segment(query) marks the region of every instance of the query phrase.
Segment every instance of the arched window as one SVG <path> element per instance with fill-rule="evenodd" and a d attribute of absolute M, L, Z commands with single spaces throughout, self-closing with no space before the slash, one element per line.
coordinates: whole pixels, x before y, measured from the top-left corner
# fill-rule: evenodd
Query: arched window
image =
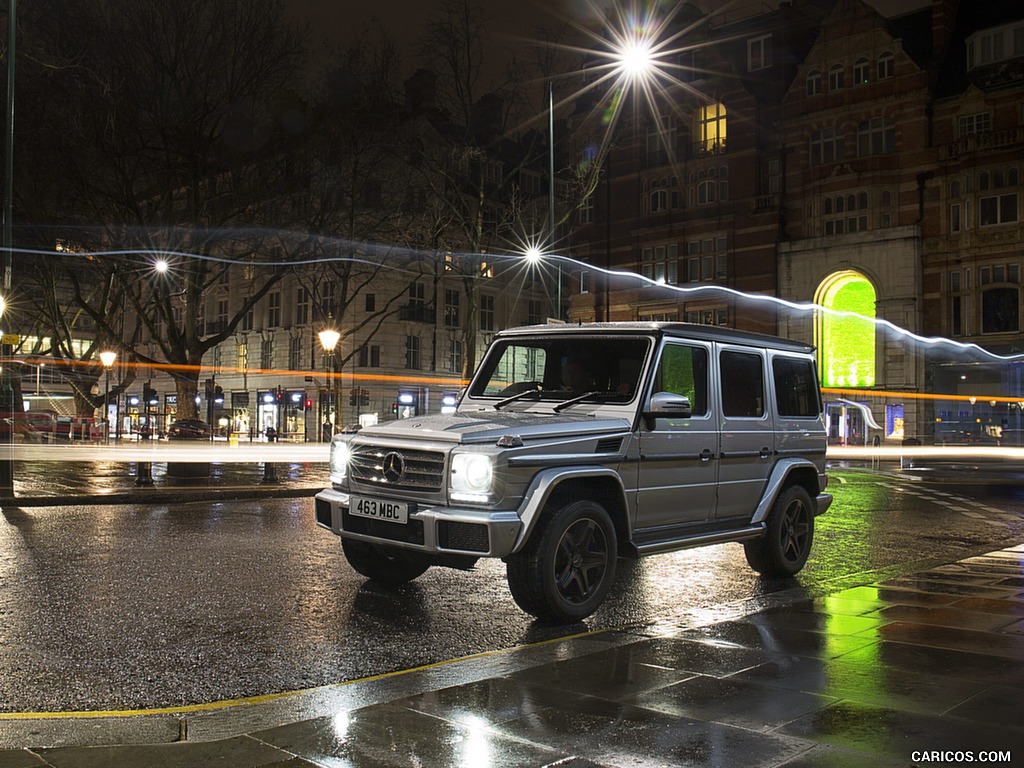
<path fill-rule="evenodd" d="M 878 57 L 877 64 L 877 76 L 879 80 L 894 77 L 894 54 L 890 51 L 885 51 Z"/>
<path fill-rule="evenodd" d="M 806 96 L 812 96 L 822 94 L 822 75 L 820 71 L 816 69 L 809 71 L 806 82 Z"/>
<path fill-rule="evenodd" d="M 861 57 L 854 63 L 853 70 L 853 82 L 854 86 L 858 85 L 867 84 L 869 81 L 869 63 L 867 58 Z"/>
<path fill-rule="evenodd" d="M 876 292 L 869 280 L 861 274 L 853 271 L 846 271 L 832 274 L 819 287 L 815 300 L 822 309 L 817 314 L 815 341 L 818 349 L 821 385 L 828 387 L 872 387 L 875 383 Z"/>

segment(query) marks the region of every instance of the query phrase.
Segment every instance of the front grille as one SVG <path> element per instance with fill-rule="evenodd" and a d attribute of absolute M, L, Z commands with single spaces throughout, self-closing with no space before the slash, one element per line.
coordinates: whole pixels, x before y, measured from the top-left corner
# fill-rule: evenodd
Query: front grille
<path fill-rule="evenodd" d="M 439 521 L 438 526 L 438 543 L 441 548 L 472 552 L 486 553 L 489 549 L 489 539 L 487 526 L 469 523 L 446 521 Z"/>
<path fill-rule="evenodd" d="M 389 540 L 422 545 L 424 541 L 424 528 L 421 520 L 410 519 L 407 524 L 399 524 L 350 515 L 347 509 L 342 510 L 342 526 L 345 531 L 366 535 Z"/>
<path fill-rule="evenodd" d="M 381 485 L 391 488 L 418 491 L 439 492 L 443 487 L 445 457 L 443 453 L 418 450 L 400 450 L 370 446 L 354 446 L 350 466 L 352 479 L 359 482 Z M 397 475 L 394 470 L 396 463 L 401 466 L 401 475 Z M 387 461 L 389 472 L 384 470 Z"/>

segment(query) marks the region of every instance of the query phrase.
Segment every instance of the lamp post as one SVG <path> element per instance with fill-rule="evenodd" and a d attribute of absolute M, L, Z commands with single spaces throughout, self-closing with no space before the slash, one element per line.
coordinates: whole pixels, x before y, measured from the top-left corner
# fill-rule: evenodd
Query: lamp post
<path fill-rule="evenodd" d="M 105 351 L 100 353 L 99 357 L 105 369 L 105 385 L 104 408 L 105 442 L 109 444 L 110 436 L 109 413 L 109 398 L 111 370 L 116 360 L 117 356 L 116 352 L 110 351 Z"/>
<path fill-rule="evenodd" d="M 328 380 L 330 384 L 328 395 L 328 411 L 327 420 L 331 422 L 330 434 L 333 438 L 334 430 L 334 422 L 329 420 L 333 412 L 335 385 L 335 362 L 334 351 L 342 335 L 338 331 L 328 327 L 320 331 L 318 335 L 322 347 L 329 358 Z"/>

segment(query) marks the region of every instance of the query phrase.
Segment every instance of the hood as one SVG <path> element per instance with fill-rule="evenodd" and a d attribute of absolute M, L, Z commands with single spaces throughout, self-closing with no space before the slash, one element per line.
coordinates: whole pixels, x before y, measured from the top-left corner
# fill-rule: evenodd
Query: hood
<path fill-rule="evenodd" d="M 631 429 L 628 419 L 598 419 L 585 415 L 555 414 L 535 414 L 519 412 L 485 411 L 487 412 L 426 416 L 382 423 L 358 431 L 358 439 L 409 439 L 468 444 L 494 443 L 502 435 L 518 435 L 525 441 L 555 437 L 573 437 L 598 434 Z"/>

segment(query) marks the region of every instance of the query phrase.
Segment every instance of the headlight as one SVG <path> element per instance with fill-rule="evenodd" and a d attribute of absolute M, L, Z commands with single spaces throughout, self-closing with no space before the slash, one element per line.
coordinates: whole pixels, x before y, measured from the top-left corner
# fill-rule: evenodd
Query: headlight
<path fill-rule="evenodd" d="M 491 457 L 483 454 L 464 453 L 462 454 L 453 454 L 451 466 L 451 481 L 450 485 L 452 498 L 465 501 L 486 502 L 492 489 L 494 470 L 494 465 Z"/>
<path fill-rule="evenodd" d="M 330 456 L 330 473 L 332 482 L 340 482 L 346 478 L 351 457 L 351 450 L 348 442 L 332 442 Z"/>

